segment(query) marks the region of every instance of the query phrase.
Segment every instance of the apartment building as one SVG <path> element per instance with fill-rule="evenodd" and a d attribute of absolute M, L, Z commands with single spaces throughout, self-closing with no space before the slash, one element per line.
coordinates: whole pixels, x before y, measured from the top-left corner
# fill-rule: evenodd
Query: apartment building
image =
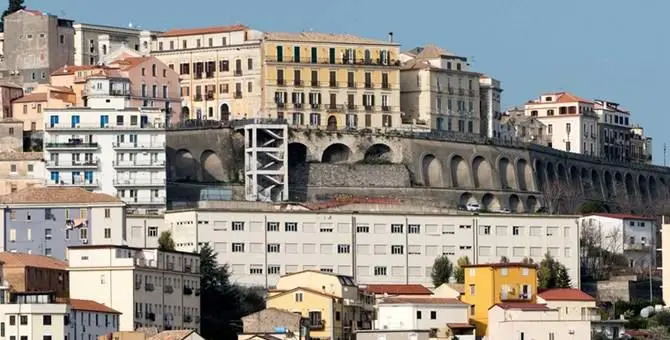
<path fill-rule="evenodd" d="M 461 300 L 469 305 L 470 323 L 476 327 L 476 335 L 479 337 L 493 334 L 489 329 L 489 309 L 497 304 L 514 302 L 535 303 L 537 296 L 537 268 L 535 264 L 513 263 L 507 263 L 474 264 L 463 266 L 465 279 L 464 284 L 465 290 Z"/>
<path fill-rule="evenodd" d="M 13 112 L 12 101 L 24 95 L 22 87 L 16 84 L 6 81 L 2 81 L 0 84 L 0 104 L 2 107 L 2 113 L 0 118 L 13 118 Z"/>
<path fill-rule="evenodd" d="M 73 25 L 74 31 L 74 65 L 97 65 L 105 62 L 106 57 L 118 50 L 126 47 L 145 55 L 150 53 L 151 40 L 154 39 L 158 32 L 153 32 L 135 28 L 130 23 L 128 27 L 118 27 L 102 25 L 81 23 L 77 23 Z"/>
<path fill-rule="evenodd" d="M 488 87 L 487 92 L 482 94 L 480 90 L 480 80 L 481 74 L 469 70 L 469 64 L 467 58 L 459 56 L 449 51 L 433 45 L 420 46 L 401 54 L 401 59 L 403 63 L 400 74 L 401 87 L 401 110 L 405 113 L 405 117 L 410 123 L 421 125 L 434 130 L 464 133 L 476 135 L 485 135 L 489 132 L 481 133 L 488 129 L 488 115 L 493 113 L 495 106 L 499 106 L 500 83 L 494 80 L 483 81 L 483 85 Z M 481 95 L 491 95 L 487 102 L 486 112 L 482 112 Z M 498 105 L 494 103 L 496 93 Z"/>
<path fill-rule="evenodd" d="M 23 130 L 31 132 L 40 131 L 44 129 L 43 113 L 47 108 L 60 109 L 70 107 L 76 104 L 76 96 L 74 91 L 68 87 L 60 86 L 52 86 L 48 84 L 40 84 L 31 93 L 16 99 L 12 103 L 12 109 L 14 113 L 14 119 L 23 122 Z"/>
<path fill-rule="evenodd" d="M 116 197 L 92 192 L 79 188 L 34 187 L 25 189 L 1 198 L 3 218 L 0 222 L 0 244 L 3 251 L 50 256 L 61 260 L 66 259 L 66 247 L 84 244 L 120 244 L 126 239 L 124 204 Z"/>
<path fill-rule="evenodd" d="M 287 119 L 290 124 L 332 130 L 348 128 L 363 129 L 396 128 L 401 125 L 399 44 L 392 42 L 392 33 L 388 41 L 376 40 L 345 34 L 336 34 L 312 32 L 289 33 L 277 32 L 269 32 L 264 35 L 262 47 L 263 63 L 262 75 L 264 95 L 262 111 L 273 117 Z"/>
<path fill-rule="evenodd" d="M 11 339 L 41 339 L 45 340 L 52 339 L 64 339 L 68 334 L 68 327 L 70 310 L 68 304 L 57 301 L 55 294 L 42 292 L 36 292 L 32 293 L 10 293 L 7 300 L 3 300 L 0 304 L 0 327 L 4 328 L 4 337 Z M 3 291 L 3 296 L 7 292 Z"/>
<path fill-rule="evenodd" d="M 457 214 L 452 211 L 433 210 L 409 205 L 359 205 L 309 210 L 303 206 L 240 202 L 223 202 L 214 209 L 194 209 L 169 211 L 165 215 L 165 228 L 172 232 L 178 249 L 190 252 L 208 242 L 218 253 L 220 263 L 229 265 L 233 280 L 244 284 L 274 287 L 281 275 L 306 270 L 318 270 L 352 276 L 361 284 L 388 283 L 415 283 L 432 287 L 431 272 L 434 261 L 438 256 L 447 255 L 454 264 L 460 256 L 468 256 L 472 263 L 493 263 L 505 255 L 512 261 L 521 261 L 526 257 L 534 259 L 538 264 L 547 252 L 568 268 L 573 284 L 579 287 L 579 232 L 576 216 L 497 214 Z"/>
<path fill-rule="evenodd" d="M 499 135 L 499 139 L 505 142 L 511 142 L 532 143 L 547 146 L 552 145 L 552 137 L 548 130 L 548 126 L 541 121 L 538 117 L 526 116 L 523 110 L 515 109 L 511 109 L 503 114 L 499 121 L 500 126 Z"/>
<path fill-rule="evenodd" d="M 68 301 L 70 308 L 69 318 L 67 326 L 67 340 L 81 340 L 96 339 L 100 336 L 106 335 L 115 332 L 119 331 L 119 322 L 120 312 L 105 305 L 92 300 L 70 299 Z"/>
<path fill-rule="evenodd" d="M 503 90 L 500 81 L 489 76 L 481 75 L 479 79 L 480 97 L 480 110 L 482 117 L 485 117 L 485 124 L 481 124 L 481 134 L 489 138 L 501 138 L 501 125 L 500 120 L 502 115 L 501 102 L 501 97 Z"/>
<path fill-rule="evenodd" d="M 286 310 L 274 308 L 267 308 L 260 311 L 241 317 L 242 325 L 242 333 L 238 334 L 238 340 L 250 340 L 266 334 L 272 334 L 272 336 L 282 340 L 305 340 L 310 338 L 310 320 L 300 314 Z"/>
<path fill-rule="evenodd" d="M 601 148 L 598 121 L 598 116 L 595 112 L 594 103 L 589 100 L 583 99 L 566 92 L 543 93 L 538 99 L 527 102 L 524 107 L 525 115 L 535 117 L 547 126 L 547 132 L 551 137 L 550 147 L 564 151 L 599 157 Z"/>
<path fill-rule="evenodd" d="M 595 100 L 594 110 L 599 119 L 599 133 L 601 137 L 601 153 L 603 157 L 609 160 L 620 161 L 628 161 L 630 156 L 631 148 L 630 140 L 632 123 L 630 117 L 630 112 L 620 107 L 618 103 L 611 102 L 603 100 Z"/>
<path fill-rule="evenodd" d="M 436 338 L 449 338 L 453 336 L 460 340 L 475 340 L 475 327 L 469 324 L 470 306 L 460 300 L 451 298 L 425 297 L 394 297 L 392 298 L 385 298 L 378 304 L 374 329 L 381 330 L 419 330 L 424 329 L 433 330 Z"/>
<path fill-rule="evenodd" d="M 179 73 L 180 93 L 182 101 L 180 118 L 185 119 L 203 119 L 227 121 L 233 119 L 252 118 L 260 115 L 262 90 L 261 75 L 261 47 L 262 33 L 242 25 L 186 29 L 174 29 L 157 35 L 151 46 L 151 54 Z"/>
<path fill-rule="evenodd" d="M 120 312 L 119 331 L 131 331 L 143 327 L 155 327 L 159 330 L 180 329 L 200 329 L 200 274 L 199 255 L 191 252 L 177 252 L 106 245 L 96 246 L 89 246 L 68 247 L 69 258 L 70 290 L 72 298 L 89 299 L 95 300 Z"/>
<path fill-rule="evenodd" d="M 21 121 L 10 118 L 4 118 L 0 120 L 0 152 L 23 152 L 23 124 Z"/>
<path fill-rule="evenodd" d="M 166 202 L 165 177 L 165 133 L 164 114 L 162 110 L 147 108 L 128 109 L 120 108 L 69 108 L 67 109 L 48 109 L 44 114 L 48 122 L 45 127 L 44 139 L 45 143 L 44 157 L 48 174 L 45 178 L 47 187 L 79 187 L 118 197 L 129 206 L 128 213 L 157 214 L 164 210 Z"/>
<path fill-rule="evenodd" d="M 43 178 L 45 169 L 41 152 L 2 152 L 0 155 L 0 195 L 5 195 L 19 191 L 29 187 L 42 186 L 44 182 Z"/>
<path fill-rule="evenodd" d="M 644 130 L 641 126 L 637 125 L 631 129 L 631 141 L 630 139 L 631 149 L 630 158 L 632 162 L 647 164 L 652 164 L 652 138 L 645 135 Z"/>
<path fill-rule="evenodd" d="M 45 84 L 49 82 L 49 74 L 61 66 L 73 63 L 74 55 L 74 36 L 73 21 L 62 18 L 35 10 L 23 9 L 4 17 L 4 42 L 3 55 L 6 69 L 2 71 L 3 77 L 23 87 L 28 94 L 39 84 Z"/>
<path fill-rule="evenodd" d="M 551 308 L 544 304 L 528 303 L 505 303 L 492 306 L 488 313 L 488 317 L 490 325 L 487 339 L 493 340 L 522 339 L 591 339 L 591 323 L 587 320 L 561 320 L 562 310 Z"/>
<path fill-rule="evenodd" d="M 0 252 L 0 259 L 3 263 L 2 268 L 2 273 L 3 277 L 9 285 L 9 290 L 13 292 L 28 293 L 53 292 L 58 298 L 67 298 L 69 295 L 69 284 L 67 268 L 67 263 L 51 257 L 39 255 L 34 255 L 26 253 L 10 252 Z"/>

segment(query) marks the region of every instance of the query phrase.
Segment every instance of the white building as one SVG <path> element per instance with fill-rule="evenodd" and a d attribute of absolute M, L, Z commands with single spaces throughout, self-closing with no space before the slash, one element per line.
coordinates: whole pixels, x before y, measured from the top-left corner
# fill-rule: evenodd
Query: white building
<path fill-rule="evenodd" d="M 164 216 L 160 215 L 135 215 L 126 215 L 126 225 L 129 234 L 127 242 L 127 246 L 138 248 L 154 248 L 158 247 L 158 240 L 160 235 L 160 231 L 165 230 Z"/>
<path fill-rule="evenodd" d="M 3 301 L 0 305 L 0 325 L 2 325 L 2 337 L 6 339 L 39 339 L 48 340 L 63 339 L 68 335 L 67 326 L 68 328 L 69 305 L 62 303 L 56 303 L 54 294 L 38 293 L 11 293 L 9 301 Z"/>
<path fill-rule="evenodd" d="M 527 102 L 524 108 L 526 116 L 536 117 L 547 126 L 547 134 L 551 136 L 551 147 L 559 150 L 595 156 L 599 156 L 601 149 L 599 139 L 598 117 L 594 110 L 594 102 L 583 99 L 566 92 L 557 92 L 555 93 L 544 93 L 538 99 Z"/>
<path fill-rule="evenodd" d="M 522 303 L 507 303 L 495 305 L 488 310 L 488 331 L 487 340 L 532 339 L 547 339 L 551 340 L 568 339 L 591 339 L 591 328 L 590 321 L 586 320 L 565 320 L 561 319 L 561 311 L 558 309 L 553 309 L 544 304 Z"/>
<path fill-rule="evenodd" d="M 69 303 L 70 307 L 69 322 L 67 326 L 67 340 L 83 340 L 96 339 L 100 336 L 115 332 L 119 330 L 119 312 L 109 307 L 94 301 L 90 300 L 70 299 Z"/>
<path fill-rule="evenodd" d="M 589 236 L 601 245 L 600 247 L 611 252 L 625 255 L 629 262 L 629 267 L 648 270 L 650 265 L 653 267 L 655 262 L 655 248 L 656 242 L 657 224 L 654 218 L 625 214 L 602 213 L 585 216 L 580 218 L 581 229 L 584 234 Z"/>
<path fill-rule="evenodd" d="M 573 284 L 579 287 L 579 232 L 576 216 L 538 215 L 464 214 L 422 207 L 387 204 L 373 205 L 362 204 L 312 210 L 300 205 L 274 205 L 266 203 L 230 201 L 211 206 L 210 209 L 194 209 L 168 212 L 165 216 L 165 229 L 172 231 L 178 249 L 190 252 L 208 242 L 219 255 L 219 262 L 231 266 L 233 280 L 245 284 L 273 286 L 281 274 L 313 269 L 355 276 L 358 283 L 417 283 L 432 287 L 431 272 L 435 258 L 445 254 L 455 263 L 460 256 L 469 256 L 471 263 L 498 262 L 502 255 L 517 263 L 528 257 L 539 263 L 547 252 L 568 268 Z"/>
<path fill-rule="evenodd" d="M 424 329 L 435 330 L 437 337 L 446 337 L 457 334 L 459 340 L 475 340 L 475 327 L 469 324 L 469 305 L 457 299 L 426 297 L 395 297 L 384 299 L 377 304 L 377 318 L 374 322 L 374 329 L 381 330 L 420 330 Z"/>
<path fill-rule="evenodd" d="M 119 197 L 129 206 L 129 212 L 158 213 L 165 209 L 165 136 L 164 113 L 158 109 L 141 108 L 137 109 L 125 109 L 121 106 L 104 108 L 84 108 L 46 109 L 44 115 L 46 124 L 44 136 L 45 144 L 50 144 L 44 150 L 44 157 L 48 174 L 45 180 L 47 186 L 74 186 Z"/>
<path fill-rule="evenodd" d="M 156 327 L 160 330 L 173 329 L 200 329 L 200 290 L 199 255 L 194 253 L 161 251 L 156 249 L 143 249 L 120 246 L 81 246 L 68 248 L 70 280 L 70 293 L 73 298 L 90 299 L 100 302 L 120 312 L 119 330 L 128 331 L 143 327 Z"/>
<path fill-rule="evenodd" d="M 501 95 L 503 91 L 500 81 L 485 75 L 479 77 L 479 83 L 481 102 L 481 111 L 482 117 L 485 117 L 485 123 L 482 128 L 483 135 L 487 136 L 489 138 L 502 138 L 501 124 L 500 122 L 502 114 L 501 103 Z"/>
<path fill-rule="evenodd" d="M 131 23 L 128 28 L 81 23 L 77 23 L 73 25 L 74 31 L 74 61 L 76 66 L 85 65 L 95 65 L 104 61 L 106 57 L 114 51 L 123 47 L 129 48 L 144 54 L 148 54 L 152 35 L 155 38 L 156 32 L 143 31 L 137 28 L 133 28 Z"/>

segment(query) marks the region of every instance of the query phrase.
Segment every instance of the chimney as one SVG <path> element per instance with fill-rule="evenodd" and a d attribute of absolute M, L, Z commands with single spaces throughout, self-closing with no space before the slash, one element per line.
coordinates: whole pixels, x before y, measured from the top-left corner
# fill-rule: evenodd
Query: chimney
<path fill-rule="evenodd" d="M 389 43 L 393 43 L 394 41 L 393 42 L 393 37 L 394 33 L 392 32 L 390 32 L 388 33 Z"/>

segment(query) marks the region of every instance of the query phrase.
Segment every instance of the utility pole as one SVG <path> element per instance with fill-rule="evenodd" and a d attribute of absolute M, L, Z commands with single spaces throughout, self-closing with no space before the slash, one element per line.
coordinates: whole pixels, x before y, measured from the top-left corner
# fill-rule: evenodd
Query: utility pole
<path fill-rule="evenodd" d="M 664 153 L 663 157 L 664 161 L 664 166 L 666 166 L 666 159 L 667 145 L 668 144 L 664 143 L 664 149 L 663 147 Z"/>

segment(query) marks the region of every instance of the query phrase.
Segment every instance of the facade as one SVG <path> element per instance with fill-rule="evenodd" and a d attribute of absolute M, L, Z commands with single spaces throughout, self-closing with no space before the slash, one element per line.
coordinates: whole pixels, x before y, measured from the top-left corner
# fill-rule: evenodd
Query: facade
<path fill-rule="evenodd" d="M 652 164 L 652 137 L 645 136 L 643 127 L 635 125 L 631 130 L 631 149 L 630 158 L 632 162 L 647 164 Z"/>
<path fill-rule="evenodd" d="M 290 311 L 274 308 L 267 308 L 240 318 L 243 325 L 242 333 L 238 335 L 238 340 L 245 340 L 253 338 L 256 335 L 263 335 L 268 334 L 283 339 L 309 339 L 309 319 Z"/>
<path fill-rule="evenodd" d="M 85 244 L 121 244 L 126 237 L 124 205 L 117 197 L 94 193 L 78 188 L 60 188 L 32 187 L 1 198 L 3 218 L 0 223 L 0 243 L 2 251 L 17 252 L 49 256 L 62 260 L 66 258 L 66 247 Z"/>
<path fill-rule="evenodd" d="M 12 102 L 19 97 L 23 96 L 23 90 L 21 86 L 8 82 L 0 82 L 0 105 L 2 105 L 2 111 L 1 118 L 13 118 L 13 107 Z"/>
<path fill-rule="evenodd" d="M 489 327 L 490 328 L 487 339 L 492 340 L 523 339 L 591 339 L 591 326 L 589 320 L 561 320 L 561 310 L 550 308 L 543 304 L 525 303 L 506 303 L 504 304 L 496 304 L 488 311 Z"/>
<path fill-rule="evenodd" d="M 14 119 L 18 120 L 23 122 L 23 131 L 43 131 L 44 128 L 43 113 L 47 108 L 56 109 L 61 109 L 73 106 L 76 102 L 76 96 L 73 90 L 68 87 L 58 87 L 45 84 L 37 86 L 31 93 L 17 99 L 12 102 L 12 108 L 14 115 Z"/>
<path fill-rule="evenodd" d="M 630 117 L 630 112 L 620 107 L 618 103 L 601 100 L 595 100 L 595 104 L 594 109 L 599 118 L 599 133 L 601 137 L 601 155 L 608 160 L 619 161 L 629 161 L 631 154 L 631 142 L 630 140 L 632 123 Z"/>
<path fill-rule="evenodd" d="M 158 241 L 161 231 L 165 230 L 165 225 L 163 215 L 147 215 L 133 214 L 126 216 L 126 224 L 129 234 L 127 245 L 138 248 L 154 248 L 159 246 Z"/>
<path fill-rule="evenodd" d="M 509 110 L 499 119 L 500 127 L 500 138 L 506 142 L 513 142 L 532 143 L 547 146 L 552 145 L 552 136 L 548 132 L 548 127 L 539 118 L 531 116 L 526 116 L 523 111 Z"/>
<path fill-rule="evenodd" d="M 156 249 L 144 249 L 121 246 L 80 246 L 68 248 L 71 297 L 75 298 L 95 300 L 122 313 L 119 320 L 119 331 L 134 330 L 141 327 L 155 327 L 160 330 L 181 329 L 200 329 L 200 291 L 199 254 L 163 251 Z"/>
<path fill-rule="evenodd" d="M 490 308 L 497 304 L 522 301 L 526 303 L 532 303 L 536 302 L 537 286 L 537 272 L 536 265 L 532 265 L 520 263 L 494 263 L 490 264 L 479 264 L 463 266 L 465 272 L 464 293 L 460 300 L 470 305 L 470 323 L 476 326 L 476 336 L 492 335 L 493 331 L 489 327 L 492 321 L 488 320 Z"/>
<path fill-rule="evenodd" d="M 2 274 L 8 284 L 10 292 L 29 293 L 54 292 L 58 298 L 67 298 L 69 295 L 69 282 L 67 270 L 67 263 L 48 256 L 35 255 L 24 253 L 0 252 L 0 260 L 4 263 L 2 267 Z"/>
<path fill-rule="evenodd" d="M 31 187 L 42 186 L 44 182 L 44 175 L 45 167 L 42 158 L 42 152 L 2 152 L 0 155 L 0 196 L 12 193 Z"/>
<path fill-rule="evenodd" d="M 148 54 L 150 50 L 150 44 L 152 36 L 155 37 L 155 33 L 134 28 L 130 24 L 128 28 L 81 23 L 77 23 L 73 25 L 74 31 L 74 65 L 96 65 L 104 62 L 106 57 L 118 49 L 127 47 L 144 54 Z"/>
<path fill-rule="evenodd" d="M 554 93 L 544 93 L 538 99 L 529 101 L 524 107 L 525 115 L 535 117 L 547 126 L 547 132 L 551 137 L 550 147 L 564 151 L 599 157 L 600 153 L 600 142 L 598 116 L 595 112 L 593 102 L 573 95 L 566 92 L 558 92 Z"/>
<path fill-rule="evenodd" d="M 242 25 L 188 29 L 175 29 L 157 35 L 151 46 L 151 54 L 179 73 L 181 104 L 181 119 L 202 119 L 227 121 L 233 119 L 250 118 L 257 117 L 261 108 L 262 85 L 261 80 L 261 47 L 262 33 Z"/>
<path fill-rule="evenodd" d="M 343 34 L 335 34 L 311 32 L 290 33 L 270 32 L 264 35 L 262 46 L 262 78 L 263 98 L 262 111 L 265 117 L 285 119 L 292 125 L 332 130 L 341 129 L 370 129 L 397 128 L 402 124 L 400 106 L 400 77 L 399 44 L 392 42 L 392 33 L 388 42 Z M 240 90 L 247 90 L 242 83 Z"/>
<path fill-rule="evenodd" d="M 501 96 L 503 91 L 500 81 L 489 76 L 483 75 L 479 77 L 480 99 L 480 108 L 481 116 L 485 118 L 485 124 L 482 124 L 482 135 L 483 135 L 489 138 L 501 138 L 501 127 L 500 120 L 502 115 L 501 102 Z"/>
<path fill-rule="evenodd" d="M 45 144 L 44 157 L 48 174 L 45 178 L 47 187 L 79 187 L 115 196 L 125 202 L 129 207 L 129 213 L 157 214 L 165 209 L 165 136 L 164 113 L 158 109 L 70 108 L 68 109 L 50 109 L 44 112 L 46 123 L 44 138 Z"/>
<path fill-rule="evenodd" d="M 71 299 L 68 301 L 70 306 L 69 323 L 67 326 L 67 340 L 81 340 L 96 339 L 100 336 L 115 332 L 119 330 L 119 320 L 120 312 L 97 302 L 91 300 Z"/>
<path fill-rule="evenodd" d="M 12 339 L 65 339 L 68 334 L 68 327 L 70 310 L 68 304 L 57 302 L 55 295 L 51 293 L 11 293 L 8 300 L 3 300 L 0 304 L 0 327 L 5 328 L 5 337 Z"/>
<path fill-rule="evenodd" d="M 3 73 L 3 78 L 9 79 L 24 88 L 25 92 L 29 93 L 39 84 L 46 84 L 49 80 L 49 74 L 61 66 L 73 63 L 74 51 L 74 35 L 73 22 L 68 20 L 34 10 L 24 9 L 11 14 L 4 18 L 4 60 L 6 69 Z"/>
<path fill-rule="evenodd" d="M 0 152 L 23 152 L 23 124 L 21 121 L 10 118 L 0 119 Z"/>
<path fill-rule="evenodd" d="M 384 298 L 378 305 L 374 329 L 383 330 L 401 330 L 424 329 L 432 330 L 437 338 L 444 338 L 451 339 L 454 335 L 460 340 L 475 340 L 474 327 L 469 324 L 469 318 L 470 306 L 457 299 L 442 298 L 406 297 Z"/>
<path fill-rule="evenodd" d="M 506 256 L 512 261 L 522 261 L 526 256 L 539 263 L 547 252 L 566 266 L 575 286 L 579 286 L 579 231 L 575 216 L 498 214 L 459 214 L 438 210 L 432 211 L 423 207 L 396 205 L 357 205 L 353 207 L 342 206 L 335 209 L 308 209 L 303 206 L 280 205 L 233 201 L 222 203 L 215 209 L 176 210 L 165 214 L 165 229 L 171 231 L 178 250 L 192 251 L 207 241 L 218 253 L 220 263 L 229 265 L 234 281 L 251 285 L 274 286 L 281 275 L 304 270 L 313 269 L 354 276 L 358 282 L 365 284 L 386 283 L 411 283 L 432 286 L 431 272 L 435 258 L 444 254 L 454 263 L 462 256 L 468 256 L 473 263 L 495 262 L 502 256 Z"/>
<path fill-rule="evenodd" d="M 501 90 L 498 82 L 491 80 L 490 84 L 484 83 L 488 92 L 483 95 L 480 91 L 480 74 L 469 70 L 469 64 L 467 59 L 433 45 L 429 45 L 422 47 L 418 47 L 402 54 L 400 59 L 404 62 L 401 71 L 401 109 L 405 114 L 405 118 L 416 124 L 423 125 L 435 130 L 475 135 L 488 135 L 489 114 L 493 114 L 495 106 L 495 94 L 499 94 Z M 492 95 L 487 100 L 486 112 L 481 112 L 481 96 Z"/>
<path fill-rule="evenodd" d="M 655 268 L 655 263 L 656 257 L 654 249 L 656 249 L 656 236 L 658 228 L 654 218 L 625 214 L 618 214 L 602 213 L 585 216 L 580 218 L 582 232 L 592 237 L 595 241 L 600 243 L 599 247 L 610 252 L 618 254 L 623 254 L 628 260 L 630 270 L 638 270 L 647 273 L 651 268 Z"/>

